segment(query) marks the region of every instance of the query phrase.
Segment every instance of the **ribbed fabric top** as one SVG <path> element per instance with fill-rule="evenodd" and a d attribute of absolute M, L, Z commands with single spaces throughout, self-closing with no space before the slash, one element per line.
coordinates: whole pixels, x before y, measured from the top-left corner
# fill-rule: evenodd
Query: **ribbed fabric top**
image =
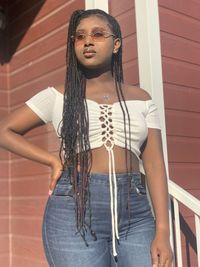
<path fill-rule="evenodd" d="M 155 128 L 160 129 L 160 124 L 156 106 L 155 105 L 152 100 L 142 101 L 144 100 L 127 100 L 126 103 L 130 116 L 131 144 L 131 150 L 137 157 L 139 160 L 140 152 L 140 148 L 143 143 L 147 137 L 148 132 L 148 128 Z M 92 100 L 87 99 L 88 110 L 89 116 L 89 135 L 90 145 L 92 149 L 100 147 L 103 145 L 102 134 L 103 130 L 102 126 L 103 122 L 99 118 L 102 117 L 103 106 L 106 107 L 106 106 L 110 108 L 111 118 L 113 122 L 109 124 L 114 128 L 111 129 L 113 133 L 112 136 L 114 145 L 125 148 L 124 122 L 123 115 L 119 102 L 116 102 L 111 105 L 107 104 L 99 104 Z M 62 118 L 63 104 L 63 95 L 59 92 L 53 87 L 49 87 L 41 91 L 28 100 L 26 103 L 45 123 L 52 122 L 57 134 L 59 125 Z M 129 132 L 128 123 L 128 118 L 126 124 L 127 133 Z M 129 142 L 126 143 L 129 145 Z"/>
<path fill-rule="evenodd" d="M 92 100 L 87 99 L 88 112 L 89 118 L 89 135 L 90 147 L 92 149 L 104 146 L 108 153 L 109 163 L 108 161 L 111 207 L 112 229 L 113 250 L 113 254 L 116 258 L 117 255 L 115 243 L 115 238 L 119 239 L 118 230 L 117 207 L 117 185 L 115 169 L 115 162 L 113 149 L 114 145 L 125 148 L 124 117 L 119 101 L 112 104 L 100 104 Z M 144 100 L 127 100 L 126 103 L 130 118 L 130 132 L 131 142 L 127 141 L 127 148 L 135 154 L 139 161 L 140 167 L 140 171 L 144 173 L 142 162 L 140 158 L 140 148 L 144 141 L 146 140 L 148 132 L 148 128 L 155 128 L 160 129 L 160 125 L 156 106 L 155 105 L 152 100 L 142 101 Z M 26 103 L 45 123 L 52 122 L 57 134 L 59 133 L 59 124 L 62 118 L 63 104 L 63 95 L 53 87 L 49 87 L 41 91 L 26 102 Z M 128 118 L 126 118 L 125 127 L 126 127 L 127 137 L 129 137 L 129 125 Z"/>

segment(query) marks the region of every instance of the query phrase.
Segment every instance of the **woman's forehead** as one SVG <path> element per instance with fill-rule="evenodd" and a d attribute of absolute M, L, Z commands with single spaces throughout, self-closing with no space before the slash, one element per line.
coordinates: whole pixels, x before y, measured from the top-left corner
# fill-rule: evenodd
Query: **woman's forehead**
<path fill-rule="evenodd" d="M 99 28 L 107 30 L 111 30 L 108 22 L 105 18 L 98 16 L 94 16 L 96 15 L 85 18 L 81 19 L 80 23 L 78 25 L 76 30 L 91 30 L 95 28 Z"/>

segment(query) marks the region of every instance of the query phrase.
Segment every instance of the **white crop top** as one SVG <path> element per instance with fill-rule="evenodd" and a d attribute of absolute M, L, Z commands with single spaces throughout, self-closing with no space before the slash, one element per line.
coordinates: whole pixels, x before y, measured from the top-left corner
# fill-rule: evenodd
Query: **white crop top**
<path fill-rule="evenodd" d="M 89 140 L 91 149 L 97 148 L 104 145 L 108 152 L 109 160 L 108 164 L 109 170 L 110 193 L 111 201 L 112 228 L 113 248 L 113 255 L 116 256 L 115 238 L 119 239 L 118 230 L 117 205 L 117 186 L 115 170 L 115 163 L 113 149 L 114 145 L 125 148 L 124 122 L 123 115 L 119 101 L 112 104 L 99 104 L 92 100 L 87 99 L 88 112 L 89 116 Z M 129 147 L 129 140 L 127 143 L 127 148 L 131 150 L 139 160 L 140 170 L 143 174 L 144 172 L 142 162 L 140 158 L 140 147 L 146 139 L 148 134 L 148 128 L 155 128 L 160 129 L 160 125 L 156 106 L 155 105 L 152 100 L 142 101 L 144 100 L 127 100 L 126 103 L 129 113 L 130 119 L 131 143 L 131 147 Z M 41 91 L 26 102 L 26 103 L 45 123 L 52 122 L 57 134 L 59 132 L 59 124 L 62 118 L 63 104 L 63 95 L 53 87 L 49 87 L 46 89 Z M 129 129 L 128 118 L 126 124 L 126 131 L 128 137 Z"/>

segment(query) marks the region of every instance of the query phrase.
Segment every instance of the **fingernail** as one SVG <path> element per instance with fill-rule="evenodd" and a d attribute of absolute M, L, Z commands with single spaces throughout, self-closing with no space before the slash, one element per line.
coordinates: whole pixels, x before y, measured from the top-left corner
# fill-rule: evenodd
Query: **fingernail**
<path fill-rule="evenodd" d="M 49 197 L 51 195 L 53 191 L 51 190 L 49 190 L 48 193 Z"/>

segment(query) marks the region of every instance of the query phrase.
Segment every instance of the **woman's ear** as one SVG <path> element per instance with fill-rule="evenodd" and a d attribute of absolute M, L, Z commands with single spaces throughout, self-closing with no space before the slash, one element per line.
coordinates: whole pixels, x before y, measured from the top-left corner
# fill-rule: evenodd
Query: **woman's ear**
<path fill-rule="evenodd" d="M 113 52 L 115 55 L 117 53 L 121 45 L 121 39 L 120 38 L 116 38 L 114 41 L 114 45 Z"/>

